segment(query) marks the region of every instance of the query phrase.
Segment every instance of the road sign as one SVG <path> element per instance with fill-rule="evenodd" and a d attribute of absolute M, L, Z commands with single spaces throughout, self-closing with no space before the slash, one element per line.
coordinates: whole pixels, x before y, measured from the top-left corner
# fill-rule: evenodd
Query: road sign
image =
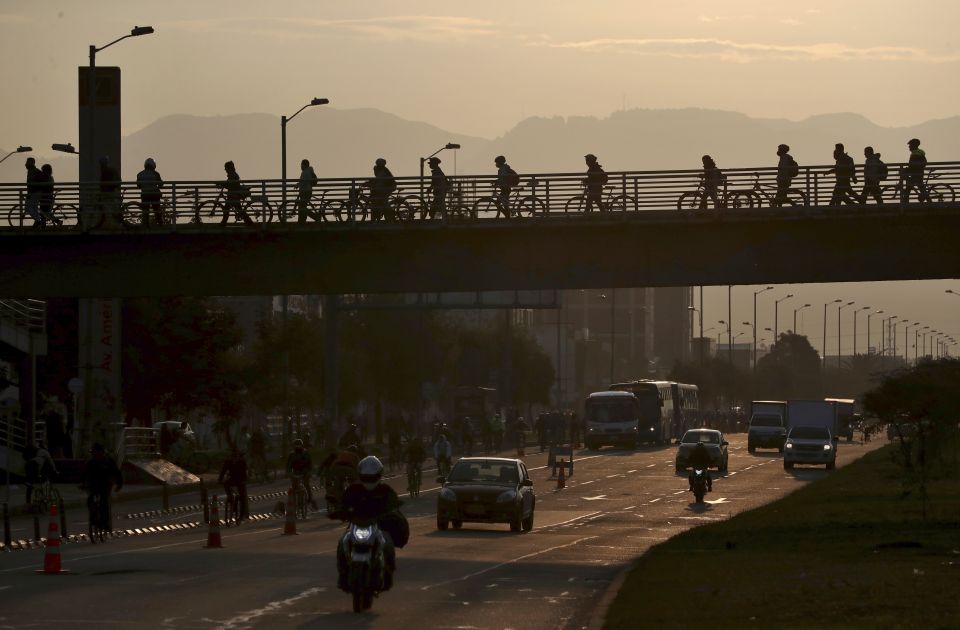
<path fill-rule="evenodd" d="M 74 377 L 69 380 L 67 384 L 67 387 L 70 392 L 75 395 L 78 395 L 84 391 L 84 381 L 78 377 Z"/>

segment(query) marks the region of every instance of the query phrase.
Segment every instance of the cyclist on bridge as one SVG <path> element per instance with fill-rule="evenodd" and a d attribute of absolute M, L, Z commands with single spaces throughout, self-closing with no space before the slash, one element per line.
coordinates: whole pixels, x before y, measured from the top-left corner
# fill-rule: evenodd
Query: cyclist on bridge
<path fill-rule="evenodd" d="M 505 156 L 501 155 L 496 157 L 494 161 L 497 168 L 497 178 L 493 186 L 498 190 L 497 197 L 502 210 L 507 218 L 511 217 L 510 210 L 510 196 L 512 189 L 520 184 L 520 178 L 517 172 L 508 165 Z"/>
<path fill-rule="evenodd" d="M 883 204 L 880 184 L 887 176 L 887 166 L 881 159 L 881 154 L 874 151 L 873 147 L 869 146 L 864 149 L 865 160 L 863 173 L 864 185 L 860 195 L 860 201 L 861 205 L 866 205 L 868 197 L 872 197 L 879 206 Z"/>
<path fill-rule="evenodd" d="M 608 180 L 608 176 L 602 167 L 598 162 L 598 158 L 593 154 L 588 154 L 583 157 L 588 168 L 586 177 L 583 181 L 586 191 L 586 201 L 585 212 L 591 212 L 595 204 L 599 211 L 606 211 L 602 199 L 604 186 Z"/>
<path fill-rule="evenodd" d="M 101 528 L 105 531 L 112 531 L 112 526 L 110 514 L 110 495 L 114 488 L 119 492 L 123 485 L 122 475 L 114 459 L 107 454 L 103 445 L 99 443 L 94 443 L 91 449 L 91 458 L 86 463 L 82 477 L 88 492 L 88 508 L 93 505 L 95 498 L 99 498 Z"/>
<path fill-rule="evenodd" d="M 307 499 L 313 510 L 318 508 L 313 498 L 310 480 L 312 465 L 312 459 L 309 453 L 305 450 L 303 441 L 297 438 L 293 443 L 294 450 L 288 456 L 286 464 L 286 472 L 289 477 L 300 477 L 302 483 L 307 494 Z"/>
<path fill-rule="evenodd" d="M 314 187 L 319 180 L 313 168 L 307 159 L 301 160 L 301 173 L 297 183 L 298 195 L 297 199 L 298 223 L 305 223 L 309 213 L 308 205 L 312 196 Z"/>
<path fill-rule="evenodd" d="M 389 202 L 389 197 L 397 188 L 396 181 L 392 173 L 386 165 L 387 161 L 383 158 L 378 158 L 375 163 L 374 169 L 374 178 L 368 181 L 371 191 L 370 198 L 372 209 L 372 217 L 373 221 L 384 219 L 394 222 L 395 216 Z"/>
<path fill-rule="evenodd" d="M 717 166 L 713 158 L 709 155 L 702 156 L 703 172 L 703 184 L 704 188 L 700 203 L 699 209 L 706 210 L 708 198 L 713 200 L 715 210 L 719 210 L 723 205 L 718 195 L 719 186 L 726 180 L 726 176 Z"/>
<path fill-rule="evenodd" d="M 249 189 L 242 185 L 240 177 L 233 161 L 227 161 L 224 165 L 224 169 L 226 173 L 227 179 L 216 184 L 226 190 L 226 202 L 224 205 L 224 215 L 221 224 L 226 224 L 229 220 L 231 212 L 235 213 L 238 219 L 242 219 L 246 225 L 255 225 L 253 219 L 245 212 L 241 209 L 241 203 L 249 194 Z"/>

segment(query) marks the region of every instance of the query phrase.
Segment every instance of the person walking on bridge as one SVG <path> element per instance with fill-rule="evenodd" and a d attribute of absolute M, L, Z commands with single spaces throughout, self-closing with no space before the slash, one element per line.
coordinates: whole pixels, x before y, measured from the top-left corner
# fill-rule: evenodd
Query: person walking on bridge
<path fill-rule="evenodd" d="M 242 200 L 248 196 L 250 190 L 242 185 L 240 177 L 233 161 L 228 161 L 223 165 L 228 179 L 217 184 L 226 190 L 226 202 L 224 205 L 224 214 L 221 224 L 227 224 L 232 212 L 236 214 L 238 220 L 242 219 L 246 225 L 253 225 L 255 224 L 251 217 L 242 210 L 241 204 Z"/>
<path fill-rule="evenodd" d="M 431 182 L 427 192 L 432 194 L 430 205 L 430 218 L 443 218 L 445 207 L 445 201 L 450 185 L 448 180 L 443 170 L 439 166 L 441 162 L 440 158 L 434 156 L 428 159 L 429 166 L 431 173 Z"/>
<path fill-rule="evenodd" d="M 587 167 L 588 167 L 586 177 L 583 181 L 586 193 L 586 201 L 585 212 L 588 213 L 592 211 L 595 204 L 599 211 L 606 211 L 602 200 L 603 194 L 603 188 L 606 184 L 608 180 L 608 176 L 602 167 L 598 162 L 598 158 L 593 154 L 588 154 L 584 156 Z"/>
<path fill-rule="evenodd" d="M 860 195 L 860 205 L 866 205 L 868 197 L 872 196 L 878 205 L 883 205 L 880 183 L 887 178 L 888 171 L 887 166 L 881 159 L 881 154 L 875 152 L 873 147 L 869 146 L 864 148 L 864 154 L 866 159 L 864 165 L 864 185 Z"/>
<path fill-rule="evenodd" d="M 857 181 L 854 159 L 846 153 L 843 143 L 836 143 L 833 155 L 836 163 L 834 168 L 829 169 L 826 174 L 835 174 L 835 184 L 830 203 L 831 206 L 839 206 L 845 203 L 849 205 L 859 205 L 859 200 L 852 187 L 851 182 L 856 185 Z"/>
<path fill-rule="evenodd" d="M 505 156 L 501 155 L 496 157 L 494 162 L 497 167 L 497 178 L 493 185 L 497 190 L 498 204 L 505 217 L 510 218 L 511 214 L 510 205 L 510 195 L 514 187 L 520 185 L 520 179 L 518 173 L 508 165 Z"/>
<path fill-rule="evenodd" d="M 397 188 L 396 180 L 387 166 L 387 161 L 383 158 L 378 158 L 375 163 L 374 169 L 374 178 L 368 181 L 371 192 L 370 197 L 372 209 L 372 217 L 374 221 L 385 219 L 392 222 L 396 219 L 389 202 L 389 197 Z"/>
<path fill-rule="evenodd" d="M 908 203 L 911 191 L 916 188 L 918 192 L 918 202 L 930 202 L 931 199 L 924 183 L 924 171 L 927 163 L 927 159 L 924 150 L 920 149 L 920 139 L 913 138 L 907 143 L 910 150 L 909 162 L 905 169 L 901 172 L 903 193 L 902 192 L 901 203 Z"/>
<path fill-rule="evenodd" d="M 776 207 L 782 207 L 785 203 L 796 207 L 796 202 L 792 201 L 788 195 L 793 179 L 799 175 L 799 166 L 795 160 L 789 153 L 790 147 L 785 144 L 779 144 L 776 154 L 780 157 L 778 165 L 776 179 L 777 189 L 773 205 Z"/>
<path fill-rule="evenodd" d="M 709 155 L 702 156 L 703 172 L 703 185 L 704 189 L 700 201 L 700 210 L 706 210 L 708 198 L 713 200 L 715 210 L 720 210 L 723 206 L 718 193 L 719 186 L 726 180 L 726 176 L 717 166 L 713 158 Z"/>
<path fill-rule="evenodd" d="M 137 176 L 137 186 L 140 190 L 141 198 L 142 227 L 150 227 L 150 214 L 153 210 L 157 225 L 163 225 L 161 202 L 161 188 L 163 184 L 162 178 L 156 169 L 156 162 L 151 158 L 147 158 L 144 163 L 144 168 Z"/>
<path fill-rule="evenodd" d="M 301 160 L 301 173 L 297 184 L 298 196 L 296 201 L 298 216 L 298 223 L 302 224 L 306 222 L 309 214 L 309 203 L 313 194 L 313 189 L 319 180 L 313 168 L 307 159 Z M 313 220 L 320 220 L 317 216 Z"/>
<path fill-rule="evenodd" d="M 41 227 L 45 224 L 39 209 L 42 185 L 42 171 L 36 167 L 36 160 L 32 157 L 28 157 L 25 162 L 25 167 L 27 171 L 27 186 L 26 205 L 25 209 L 27 214 L 34 219 L 34 227 Z"/>

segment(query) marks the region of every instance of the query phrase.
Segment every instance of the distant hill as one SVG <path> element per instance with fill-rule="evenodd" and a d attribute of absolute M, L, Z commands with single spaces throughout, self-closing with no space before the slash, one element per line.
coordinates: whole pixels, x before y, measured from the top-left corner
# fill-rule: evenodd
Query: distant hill
<path fill-rule="evenodd" d="M 710 153 L 722 168 L 774 164 L 776 145 L 785 141 L 801 164 L 829 164 L 834 143 L 843 142 L 858 162 L 862 160 L 862 147 L 870 144 L 892 163 L 906 159 L 906 140 L 919 136 L 931 160 L 960 159 L 960 116 L 900 128 L 883 128 L 856 114 L 843 113 L 814 116 L 801 121 L 753 118 L 734 112 L 698 109 L 653 110 L 639 109 L 617 112 L 605 118 L 583 117 L 528 118 L 499 138 L 491 140 L 449 132 L 423 122 L 410 121 L 375 109 L 342 110 L 323 107 L 305 111 L 288 126 L 288 165 L 290 177 L 296 177 L 301 157 L 308 157 L 320 176 L 368 176 L 377 157 L 384 157 L 396 175 L 416 175 L 419 156 L 426 155 L 448 142 L 459 142 L 463 147 L 457 154 L 458 173 L 492 173 L 494 156 L 503 153 L 519 172 L 581 171 L 584 167 L 582 155 L 594 152 L 607 170 L 642 170 L 698 168 L 701 154 Z M 280 177 L 280 123 L 277 117 L 263 113 L 223 116 L 171 115 L 125 137 L 122 175 L 132 179 L 147 156 L 154 157 L 165 179 L 206 179 L 222 177 L 222 162 L 234 160 L 243 178 Z M 76 178 L 76 157 L 39 152 L 38 161 L 51 163 L 59 182 Z M 13 156 L 0 167 L 0 181 L 20 181 L 24 176 L 22 156 Z M 452 151 L 441 153 L 447 173 L 454 171 Z"/>

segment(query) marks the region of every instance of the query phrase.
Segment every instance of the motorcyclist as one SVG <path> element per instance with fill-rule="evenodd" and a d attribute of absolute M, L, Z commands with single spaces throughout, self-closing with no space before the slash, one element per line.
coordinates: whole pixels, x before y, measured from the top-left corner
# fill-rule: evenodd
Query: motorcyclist
<path fill-rule="evenodd" d="M 712 491 L 712 480 L 709 471 L 709 467 L 711 464 L 711 457 L 706 447 L 703 442 L 698 442 L 688 459 L 688 464 L 692 467 L 688 479 L 690 491 L 694 490 L 693 489 L 694 471 L 699 469 L 704 471 L 706 478 L 708 491 Z"/>
<path fill-rule="evenodd" d="M 449 471 L 452 461 L 452 445 L 447 439 L 445 434 L 441 433 L 438 440 L 434 445 L 434 457 L 437 463 L 438 470 L 442 475 L 444 471 Z"/>
<path fill-rule="evenodd" d="M 300 476 L 307 494 L 307 498 L 309 503 L 313 509 L 317 509 L 317 506 L 313 499 L 310 478 L 312 466 L 312 460 L 310 454 L 305 450 L 303 441 L 299 438 L 293 441 L 294 450 L 288 456 L 286 464 L 286 470 L 288 477 Z"/>
<path fill-rule="evenodd" d="M 400 501 L 395 491 L 389 486 L 381 482 L 384 468 L 380 460 L 375 456 L 369 456 L 360 461 L 358 468 L 358 481 L 349 486 L 343 496 L 341 508 L 338 513 L 339 518 L 353 522 L 376 521 L 380 527 L 381 541 L 385 562 L 384 591 L 391 589 L 396 564 L 393 537 L 384 527 L 382 521 L 387 515 L 397 512 L 400 506 Z M 337 551 L 338 573 L 338 588 L 349 592 L 348 573 L 347 543 L 348 531 L 341 538 Z"/>

